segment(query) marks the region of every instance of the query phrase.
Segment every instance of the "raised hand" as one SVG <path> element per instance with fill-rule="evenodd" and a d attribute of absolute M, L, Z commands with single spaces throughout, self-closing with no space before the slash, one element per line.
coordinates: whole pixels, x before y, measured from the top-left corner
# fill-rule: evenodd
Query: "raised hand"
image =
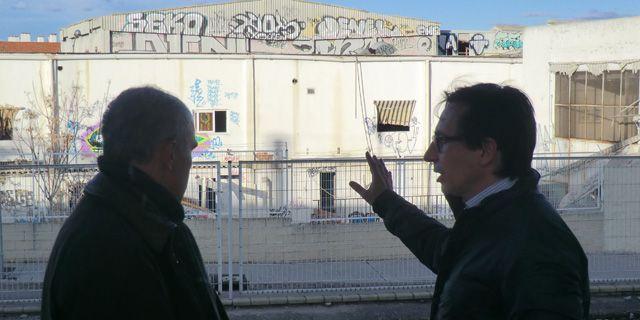
<path fill-rule="evenodd" d="M 391 172 L 388 171 L 383 161 L 375 156 L 371 156 L 367 151 L 365 155 L 372 175 L 372 183 L 367 190 L 358 183 L 354 181 L 350 181 L 349 185 L 355 191 L 366 201 L 370 204 L 372 204 L 380 194 L 387 190 L 393 191 L 393 186 Z"/>

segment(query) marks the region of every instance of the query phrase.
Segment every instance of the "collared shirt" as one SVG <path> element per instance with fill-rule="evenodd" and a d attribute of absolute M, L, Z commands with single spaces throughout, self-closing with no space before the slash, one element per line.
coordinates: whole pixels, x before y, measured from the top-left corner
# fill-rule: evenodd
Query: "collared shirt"
<path fill-rule="evenodd" d="M 499 192 L 505 190 L 509 189 L 514 186 L 518 179 L 503 178 L 485 189 L 476 195 L 465 202 L 465 209 L 471 208 L 476 206 L 480 204 L 482 200 L 491 195 Z"/>

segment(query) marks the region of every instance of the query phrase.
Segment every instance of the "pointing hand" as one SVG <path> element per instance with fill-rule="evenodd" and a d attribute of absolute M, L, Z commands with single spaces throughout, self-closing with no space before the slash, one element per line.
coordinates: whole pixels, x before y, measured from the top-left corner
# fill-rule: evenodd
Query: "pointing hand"
<path fill-rule="evenodd" d="M 388 171 L 383 161 L 374 155 L 373 157 L 367 152 L 365 153 L 366 158 L 372 175 L 372 182 L 368 189 L 366 189 L 356 182 L 352 181 L 349 183 L 350 187 L 360 195 L 367 202 L 372 205 L 378 196 L 387 190 L 393 191 L 392 177 L 390 171 Z"/>

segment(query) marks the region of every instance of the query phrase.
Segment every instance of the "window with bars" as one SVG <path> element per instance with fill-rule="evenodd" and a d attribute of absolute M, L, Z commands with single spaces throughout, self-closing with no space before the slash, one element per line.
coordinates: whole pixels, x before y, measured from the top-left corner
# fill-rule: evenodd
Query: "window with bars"
<path fill-rule="evenodd" d="M 222 133 L 227 132 L 227 111 L 201 111 L 199 110 L 194 113 L 194 119 L 196 123 L 196 132 L 211 132 Z"/>
<path fill-rule="evenodd" d="M 640 74 L 628 70 L 624 71 L 605 71 L 598 76 L 586 71 L 576 71 L 570 76 L 556 72 L 555 81 L 555 129 L 556 137 L 582 139 L 613 142 L 619 142 L 638 134 L 638 127 L 634 121 L 638 115 L 638 105 L 640 86 Z"/>

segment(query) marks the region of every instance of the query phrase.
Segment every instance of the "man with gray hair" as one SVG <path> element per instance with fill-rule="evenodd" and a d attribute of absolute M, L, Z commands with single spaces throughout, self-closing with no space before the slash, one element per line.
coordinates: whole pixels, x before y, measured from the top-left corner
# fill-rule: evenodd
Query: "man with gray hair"
<path fill-rule="evenodd" d="M 104 155 L 98 159 L 99 172 L 85 187 L 83 196 L 59 233 L 51 254 L 44 281 L 41 319 L 228 319 L 223 306 L 209 282 L 199 250 L 192 234 L 184 222 L 184 210 L 180 203 L 186 189 L 192 159 L 191 152 L 196 146 L 192 116 L 184 104 L 172 95 L 153 87 L 138 87 L 124 91 L 110 103 L 102 119 L 101 132 L 103 137 Z"/>

